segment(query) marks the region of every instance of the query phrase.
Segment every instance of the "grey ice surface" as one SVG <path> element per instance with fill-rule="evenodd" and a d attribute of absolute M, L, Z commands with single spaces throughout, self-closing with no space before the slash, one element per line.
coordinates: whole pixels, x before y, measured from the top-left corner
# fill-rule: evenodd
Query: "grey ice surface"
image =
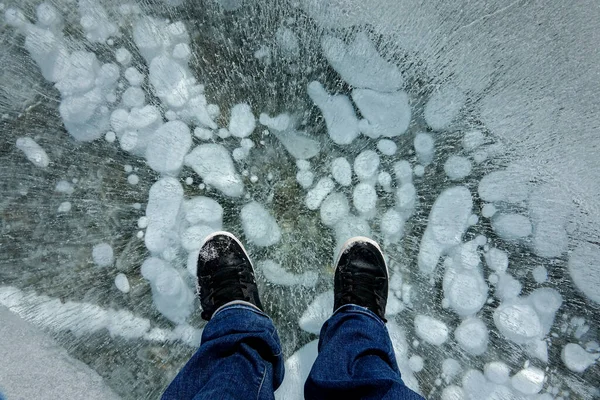
<path fill-rule="evenodd" d="M 30 399 L 67 399 L 71 400 L 84 399 L 115 400 L 120 398 L 104 383 L 101 377 L 84 363 L 69 356 L 66 351 L 51 338 L 30 323 L 25 321 L 1 305 L 0 308 L 0 400 L 3 394 L 7 400 Z"/>

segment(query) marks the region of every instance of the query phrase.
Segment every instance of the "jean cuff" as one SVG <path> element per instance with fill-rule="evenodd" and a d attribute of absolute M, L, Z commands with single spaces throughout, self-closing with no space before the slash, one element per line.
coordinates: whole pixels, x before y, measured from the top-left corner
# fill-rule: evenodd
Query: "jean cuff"
<path fill-rule="evenodd" d="M 333 315 L 340 313 L 357 313 L 361 314 L 366 315 L 374 319 L 383 326 L 385 326 L 386 321 L 381 318 L 376 314 L 372 311 L 365 307 L 354 304 L 344 304 L 334 311 Z"/>
<path fill-rule="evenodd" d="M 218 308 L 213 315 L 213 318 L 218 314 L 224 311 L 230 310 L 237 309 L 247 310 L 266 317 L 269 318 L 269 316 L 257 307 L 248 302 L 242 301 L 233 301 Z"/>

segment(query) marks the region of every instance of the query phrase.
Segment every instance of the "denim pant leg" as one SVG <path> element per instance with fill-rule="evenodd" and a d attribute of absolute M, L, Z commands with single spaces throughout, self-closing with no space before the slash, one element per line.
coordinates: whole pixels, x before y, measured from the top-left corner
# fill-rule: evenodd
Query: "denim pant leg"
<path fill-rule="evenodd" d="M 339 308 L 320 330 L 319 354 L 312 368 L 304 388 L 305 398 L 310 400 L 317 399 L 397 399 L 422 400 L 423 398 L 405 386 L 398 368 L 390 337 L 383 321 L 368 309 L 354 305 L 346 305 Z"/>
<path fill-rule="evenodd" d="M 163 394 L 162 400 L 209 399 L 213 400 L 224 399 L 274 399 L 274 390 L 280 386 L 284 375 L 284 365 L 279 338 L 271 319 L 262 312 L 250 306 L 239 304 L 227 306 L 217 312 L 204 328 L 200 347 L 175 378 Z"/>

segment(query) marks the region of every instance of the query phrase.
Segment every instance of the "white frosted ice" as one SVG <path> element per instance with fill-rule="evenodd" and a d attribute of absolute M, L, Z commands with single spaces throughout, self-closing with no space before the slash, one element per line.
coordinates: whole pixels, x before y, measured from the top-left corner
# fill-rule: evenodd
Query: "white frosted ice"
<path fill-rule="evenodd" d="M 219 190 L 224 194 L 231 197 L 240 197 L 244 192 L 244 186 L 241 176 L 237 173 L 230 154 L 224 146 L 212 143 L 199 145 L 184 158 L 185 165 L 189 166 L 203 179 L 204 183 L 213 186 Z"/>
<path fill-rule="evenodd" d="M 383 93 L 368 89 L 354 89 L 352 92 L 352 98 L 354 102 L 358 107 L 362 115 L 366 120 L 361 121 L 359 126 L 362 133 L 369 137 L 376 138 L 381 136 L 390 137 L 398 136 L 405 133 L 410 123 L 411 117 L 411 110 L 406 92 Z"/>
<path fill-rule="evenodd" d="M 59 206 L 57 210 L 57 212 L 62 213 L 67 213 L 71 211 L 72 207 L 72 206 L 71 202 L 65 201 L 67 202 L 62 202 Z"/>
<path fill-rule="evenodd" d="M 154 170 L 161 173 L 177 175 L 183 166 L 184 158 L 188 152 L 192 144 L 192 137 L 189 129 L 187 125 L 180 121 L 169 121 L 160 127 L 151 137 L 146 149 L 146 158 L 149 166 Z"/>
<path fill-rule="evenodd" d="M 332 175 L 336 182 L 343 186 L 349 186 L 352 182 L 352 168 L 350 164 L 345 157 L 340 157 L 333 160 L 331 165 L 331 169 Z"/>
<path fill-rule="evenodd" d="M 114 255 L 113 248 L 107 243 L 101 243 L 94 246 L 92 250 L 92 258 L 95 264 L 100 267 L 107 267 L 113 264 L 114 260 Z"/>
<path fill-rule="evenodd" d="M 261 113 L 259 117 L 259 122 L 264 125 L 273 130 L 280 131 L 280 132 L 288 130 L 290 128 L 294 125 L 293 118 L 289 114 L 285 113 L 280 114 L 274 117 L 270 117 L 267 113 Z"/>
<path fill-rule="evenodd" d="M 275 400 L 304 400 L 304 384 L 317 357 L 318 353 L 318 340 L 313 340 L 302 347 L 289 357 L 285 362 L 285 374 L 284 379 L 280 387 L 275 392 Z"/>
<path fill-rule="evenodd" d="M 120 47 L 122 48 L 118 48 L 115 52 L 115 58 L 117 62 L 123 66 L 127 66 L 131 63 L 132 59 L 132 54 L 126 48 Z"/>
<path fill-rule="evenodd" d="M 540 284 L 546 282 L 548 279 L 548 272 L 545 267 L 544 267 L 540 265 L 535 267 L 532 271 L 532 275 L 536 283 Z"/>
<path fill-rule="evenodd" d="M 479 130 L 475 130 L 471 131 L 465 132 L 462 142 L 463 147 L 467 152 L 471 152 L 479 147 L 484 143 L 485 139 L 483 133 Z"/>
<path fill-rule="evenodd" d="M 56 192 L 63 193 L 69 195 L 70 195 L 74 192 L 74 188 L 72 184 L 69 182 L 65 180 L 61 180 L 56 184 L 55 189 Z"/>
<path fill-rule="evenodd" d="M 324 225 L 329 226 L 333 226 L 342 219 L 348 215 L 349 211 L 349 203 L 347 197 L 343 194 L 338 192 L 334 192 L 329 194 L 322 203 L 320 209 L 320 217 Z"/>
<path fill-rule="evenodd" d="M 175 60 L 166 55 L 161 55 L 152 59 L 149 68 L 149 82 L 153 85 L 156 95 L 167 105 L 176 109 L 184 107 L 190 99 L 188 83 L 190 76 L 188 69 Z"/>
<path fill-rule="evenodd" d="M 397 182 L 398 186 L 403 186 L 401 185 L 412 183 L 412 176 L 413 172 L 411 166 L 409 162 L 405 160 L 402 160 L 394 163 L 393 167 Z"/>
<path fill-rule="evenodd" d="M 383 154 L 389 156 L 391 156 L 395 154 L 397 150 L 397 146 L 396 143 L 389 139 L 382 139 L 378 141 L 377 146 L 378 150 Z"/>
<path fill-rule="evenodd" d="M 299 57 L 300 53 L 300 46 L 298 37 L 291 29 L 281 26 L 276 32 L 276 37 L 277 43 L 282 52 L 285 57 L 291 58 L 295 58 Z"/>
<path fill-rule="evenodd" d="M 16 147 L 23 152 L 29 161 L 37 167 L 45 168 L 49 166 L 50 161 L 48 156 L 44 149 L 40 146 L 32 139 L 28 137 L 19 137 L 16 141 Z"/>
<path fill-rule="evenodd" d="M 572 199 L 564 193 L 564 189 L 550 185 L 541 185 L 533 190 L 528 200 L 528 207 L 533 226 L 532 248 L 537 255 L 544 257 L 559 257 L 568 250 L 568 235 L 565 227 L 567 224 L 573 205 Z"/>
<path fill-rule="evenodd" d="M 264 247 L 273 245 L 279 242 L 281 238 L 281 231 L 275 219 L 262 205 L 257 202 L 251 202 L 243 207 L 240 214 L 243 229 L 246 236 L 250 242 L 257 246 Z"/>
<path fill-rule="evenodd" d="M 194 136 L 202 140 L 207 141 L 213 138 L 213 132 L 212 130 L 201 127 L 196 127 L 194 130 Z"/>
<path fill-rule="evenodd" d="M 310 162 L 308 160 L 300 159 L 298 160 L 296 160 L 296 165 L 299 170 L 310 170 L 311 166 Z"/>
<path fill-rule="evenodd" d="M 344 243 L 344 242 L 353 237 L 360 236 L 371 237 L 371 232 L 370 227 L 367 221 L 363 218 L 351 215 L 344 218 L 335 225 L 336 242 L 337 244 L 335 252 L 336 256 L 338 251 Z"/>
<path fill-rule="evenodd" d="M 496 272 L 504 272 L 507 270 L 509 262 L 507 253 L 497 248 L 490 248 L 485 254 L 486 265 L 487 264 L 489 268 Z"/>
<path fill-rule="evenodd" d="M 362 182 L 356 185 L 353 191 L 353 204 L 356 210 L 361 214 L 368 215 L 374 212 L 376 207 L 377 199 L 377 194 L 374 187 L 370 184 Z"/>
<path fill-rule="evenodd" d="M 515 278 L 511 275 L 507 273 L 500 273 L 497 274 L 499 278 L 496 287 L 495 294 L 500 300 L 505 301 L 516 298 L 519 296 L 522 290 L 522 284 Z"/>
<path fill-rule="evenodd" d="M 504 384 L 508 381 L 510 373 L 510 369 L 507 364 L 501 361 L 495 361 L 487 363 L 484 367 L 484 374 L 487 379 L 492 382 L 498 384 Z"/>
<path fill-rule="evenodd" d="M 116 275 L 115 280 L 115 285 L 117 289 L 123 293 L 129 293 L 130 291 L 130 284 L 128 279 L 125 274 L 121 273 L 120 273 Z"/>
<path fill-rule="evenodd" d="M 123 93 L 122 97 L 123 103 L 126 107 L 131 108 L 137 107 L 139 108 L 144 106 L 146 101 L 144 92 L 141 88 L 135 87 L 130 87 Z"/>
<path fill-rule="evenodd" d="M 322 202 L 329 193 L 333 190 L 335 185 L 333 181 L 329 178 L 321 178 L 317 183 L 314 188 L 309 191 L 306 196 L 305 201 L 307 208 L 311 210 L 315 210 L 319 208 Z"/>
<path fill-rule="evenodd" d="M 422 357 L 417 355 L 415 355 L 409 358 L 408 364 L 409 368 L 414 372 L 419 372 L 423 369 L 424 365 L 424 361 Z"/>
<path fill-rule="evenodd" d="M 538 368 L 534 367 L 529 367 L 523 369 L 514 375 L 511 379 L 511 384 L 513 388 L 526 395 L 533 395 L 539 393 L 542 389 L 544 384 L 545 376 L 544 371 Z"/>
<path fill-rule="evenodd" d="M 418 158 L 420 164 L 426 166 L 432 162 L 434 154 L 434 141 L 431 135 L 424 133 L 419 133 L 415 136 L 414 143 L 414 148 Z"/>
<path fill-rule="evenodd" d="M 302 329 L 310 333 L 319 334 L 322 326 L 325 322 L 333 313 L 334 300 L 333 291 L 332 290 L 319 294 L 315 298 L 304 312 L 299 321 L 299 324 Z"/>
<path fill-rule="evenodd" d="M 440 257 L 454 247 L 460 244 L 463 236 L 468 226 L 468 220 L 471 214 L 472 204 L 472 199 L 469 190 L 463 186 L 459 186 L 444 190 L 436 200 L 429 216 L 429 221 L 425 233 L 422 238 L 419 250 L 418 263 L 420 272 L 424 274 L 429 274 L 433 272 L 437 264 Z"/>
<path fill-rule="evenodd" d="M 173 178 L 162 178 L 154 184 L 150 188 L 146 213 L 148 220 L 148 226 L 144 237 L 146 246 L 151 252 L 158 253 L 162 252 L 170 243 L 175 235 L 172 231 L 176 224 L 181 204 L 183 200 L 183 189 L 179 181 Z"/>
<path fill-rule="evenodd" d="M 211 226 L 205 225 L 194 225 L 182 231 L 180 235 L 181 245 L 187 252 L 195 252 L 199 250 L 207 237 L 213 233 L 217 230 Z"/>
<path fill-rule="evenodd" d="M 111 36 L 117 34 L 118 30 L 117 26 L 113 23 L 114 19 L 109 15 L 104 7 L 94 0 L 79 0 L 79 12 L 81 17 L 80 22 L 86 34 L 86 38 L 90 41 L 103 43 Z"/>
<path fill-rule="evenodd" d="M 599 356 L 599 354 L 593 354 L 589 353 L 579 345 L 575 343 L 569 343 L 563 347 L 561 354 L 561 359 L 566 367 L 573 372 L 582 373 L 588 368 L 595 363 Z"/>
<path fill-rule="evenodd" d="M 488 288 L 480 268 L 479 256 L 477 252 L 477 245 L 474 240 L 462 245 L 454 254 L 452 258 L 446 259 L 444 263 L 446 267 L 443 282 L 443 286 L 444 296 L 448 303 L 448 306 L 454 310 L 459 316 L 466 317 L 476 314 L 483 306 L 487 300 Z"/>
<path fill-rule="evenodd" d="M 132 174 L 127 177 L 127 179 L 128 183 L 132 185 L 137 185 L 139 182 L 139 178 L 136 174 Z"/>
<path fill-rule="evenodd" d="M 568 267 L 571 278 L 576 287 L 586 296 L 597 303 L 600 303 L 600 246 L 595 244 L 582 242 L 575 249 L 571 254 L 569 260 Z"/>
<path fill-rule="evenodd" d="M 451 379 L 458 375 L 458 374 L 462 372 L 462 367 L 460 363 L 455 359 L 451 358 L 448 358 L 443 360 L 442 365 L 442 373 L 446 378 Z"/>
<path fill-rule="evenodd" d="M 130 67 L 125 70 L 124 75 L 130 85 L 134 87 L 140 86 L 143 84 L 145 77 L 137 68 L 133 67 Z"/>
<path fill-rule="evenodd" d="M 45 2 L 38 5 L 36 9 L 36 15 L 38 23 L 39 24 L 52 30 L 62 30 L 62 17 L 58 11 L 55 7 L 48 3 Z"/>
<path fill-rule="evenodd" d="M 371 89 L 383 92 L 389 92 L 396 91 L 404 86 L 404 80 L 397 66 L 387 61 L 379 55 L 374 45 L 363 31 L 356 34 L 353 41 L 348 45 L 341 40 L 332 36 L 324 36 L 321 43 L 325 55 L 331 65 L 341 76 L 348 83 L 354 87 Z"/>
<path fill-rule="evenodd" d="M 245 103 L 241 103 L 235 105 L 232 109 L 229 124 L 229 131 L 233 136 L 243 138 L 249 136 L 254 130 L 256 126 L 256 119 L 249 104 Z"/>
<path fill-rule="evenodd" d="M 371 150 L 364 150 L 355 158 L 354 165 L 354 171 L 358 178 L 362 181 L 373 181 L 375 178 L 379 167 L 380 161 L 379 155 L 375 151 Z"/>
<path fill-rule="evenodd" d="M 507 338 L 518 344 L 522 344 L 532 340 L 541 335 L 543 331 L 543 327 L 539 317 L 535 310 L 531 305 L 521 302 L 516 302 L 512 303 L 502 303 L 494 312 L 494 322 L 499 331 Z"/>
<path fill-rule="evenodd" d="M 453 155 L 448 158 L 448 159 L 444 165 L 444 170 L 446 174 L 450 179 L 455 181 L 463 179 L 471 173 L 472 166 L 470 161 L 465 157 Z"/>
<path fill-rule="evenodd" d="M 291 129 L 282 132 L 274 130 L 273 131 L 274 136 L 278 139 L 292 156 L 297 159 L 309 159 L 317 155 L 320 151 L 321 144 L 316 140 L 309 137 L 303 132 Z"/>
<path fill-rule="evenodd" d="M 489 338 L 488 330 L 487 328 L 481 319 L 474 317 L 464 319 L 454 332 L 456 340 L 462 349 L 473 355 L 482 355 L 487 349 Z"/>
<path fill-rule="evenodd" d="M 415 186 L 411 183 L 407 183 L 400 186 L 396 193 L 396 205 L 406 219 L 407 219 L 411 216 L 415 209 L 417 200 L 417 195 Z"/>
<path fill-rule="evenodd" d="M 198 196 L 185 201 L 183 202 L 183 208 L 186 220 L 192 225 L 202 224 L 210 226 L 216 229 L 221 229 L 223 217 L 223 208 L 216 200 L 203 196 Z"/>
<path fill-rule="evenodd" d="M 490 218 L 497 212 L 497 208 L 492 204 L 491 203 L 487 203 L 482 207 L 481 214 L 482 216 L 486 218 Z"/>
<path fill-rule="evenodd" d="M 389 172 L 384 171 L 380 171 L 377 177 L 377 184 L 385 191 L 389 193 L 392 192 L 392 184 L 393 182 L 392 177 Z"/>
<path fill-rule="evenodd" d="M 435 130 L 442 130 L 448 128 L 458 115 L 464 104 L 466 99 L 465 95 L 459 88 L 452 84 L 447 84 L 438 88 L 432 95 L 425 106 L 424 113 L 425 120 L 430 127 Z"/>
<path fill-rule="evenodd" d="M 467 396 L 462 388 L 458 386 L 454 385 L 450 385 L 443 389 L 442 393 L 441 394 L 441 400 L 466 400 Z"/>
<path fill-rule="evenodd" d="M 178 271 L 166 262 L 158 258 L 149 258 L 143 262 L 141 270 L 143 276 L 150 282 L 154 303 L 158 311 L 171 321 L 180 324 L 184 323 L 192 312 L 195 296 L 191 288 L 189 288 Z"/>
<path fill-rule="evenodd" d="M 500 202 L 519 203 L 527 199 L 530 189 L 527 176 L 524 172 L 514 167 L 510 167 L 505 170 L 494 171 L 484 176 L 479 183 L 478 192 L 482 200 L 489 202 Z"/>
<path fill-rule="evenodd" d="M 404 220 L 402 216 L 399 212 L 394 209 L 389 209 L 381 216 L 380 229 L 383 234 L 388 241 L 393 242 L 401 238 L 404 232 Z"/>
<path fill-rule="evenodd" d="M 532 226 L 530 220 L 526 217 L 522 215 L 514 213 L 508 214 L 496 214 L 492 220 L 492 227 L 496 233 L 503 239 L 512 240 L 521 239 L 530 236 L 532 232 Z"/>
<path fill-rule="evenodd" d="M 449 329 L 445 323 L 435 318 L 424 315 L 416 315 L 414 322 L 415 332 L 418 337 L 427 342 L 433 345 L 440 346 L 448 339 Z"/>
<path fill-rule="evenodd" d="M 318 274 L 313 271 L 306 271 L 300 274 L 296 274 L 288 271 L 278 263 L 272 260 L 265 260 L 258 263 L 257 267 L 269 282 L 277 285 L 288 286 L 294 286 L 315 287 L 318 280 Z"/>
<path fill-rule="evenodd" d="M 358 135 L 358 121 L 353 108 L 352 104 L 347 96 L 341 95 L 329 95 L 319 82 L 313 81 L 308 86 L 307 90 L 310 97 L 321 111 L 325 120 L 329 136 L 336 144 L 343 145 L 350 144 Z"/>
<path fill-rule="evenodd" d="M 307 189 L 311 187 L 314 181 L 314 174 L 312 171 L 306 170 L 300 170 L 296 175 L 296 180 L 300 185 L 302 188 Z"/>

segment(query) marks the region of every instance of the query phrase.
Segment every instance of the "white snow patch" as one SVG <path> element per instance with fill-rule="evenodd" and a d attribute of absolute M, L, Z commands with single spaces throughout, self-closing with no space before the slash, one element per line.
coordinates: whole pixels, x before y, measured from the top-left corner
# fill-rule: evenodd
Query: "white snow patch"
<path fill-rule="evenodd" d="M 183 204 L 183 208 L 186 220 L 192 225 L 202 224 L 210 226 L 218 230 L 222 228 L 223 210 L 222 206 L 216 200 L 203 196 L 198 196 L 187 200 Z"/>
<path fill-rule="evenodd" d="M 349 203 L 347 197 L 343 194 L 338 192 L 334 192 L 329 194 L 322 203 L 320 209 L 320 218 L 324 225 L 329 226 L 333 226 L 348 215 L 349 211 Z"/>
<path fill-rule="evenodd" d="M 542 390 L 545 378 L 545 374 L 543 370 L 535 367 L 529 367 L 523 369 L 514 375 L 511 379 L 511 384 L 513 388 L 526 395 L 533 395 L 538 393 Z"/>
<path fill-rule="evenodd" d="M 599 354 L 591 354 L 586 351 L 579 345 L 575 343 L 568 343 L 563 349 L 561 353 L 561 358 L 566 367 L 573 372 L 582 373 L 589 367 L 595 363 L 600 356 Z"/>
<path fill-rule="evenodd" d="M 149 143 L 146 149 L 146 158 L 148 163 L 151 168 L 160 173 L 177 175 L 183 166 L 184 159 L 192 144 L 192 138 L 188 126 L 180 121 L 169 121 L 163 125 L 153 134 Z"/>

